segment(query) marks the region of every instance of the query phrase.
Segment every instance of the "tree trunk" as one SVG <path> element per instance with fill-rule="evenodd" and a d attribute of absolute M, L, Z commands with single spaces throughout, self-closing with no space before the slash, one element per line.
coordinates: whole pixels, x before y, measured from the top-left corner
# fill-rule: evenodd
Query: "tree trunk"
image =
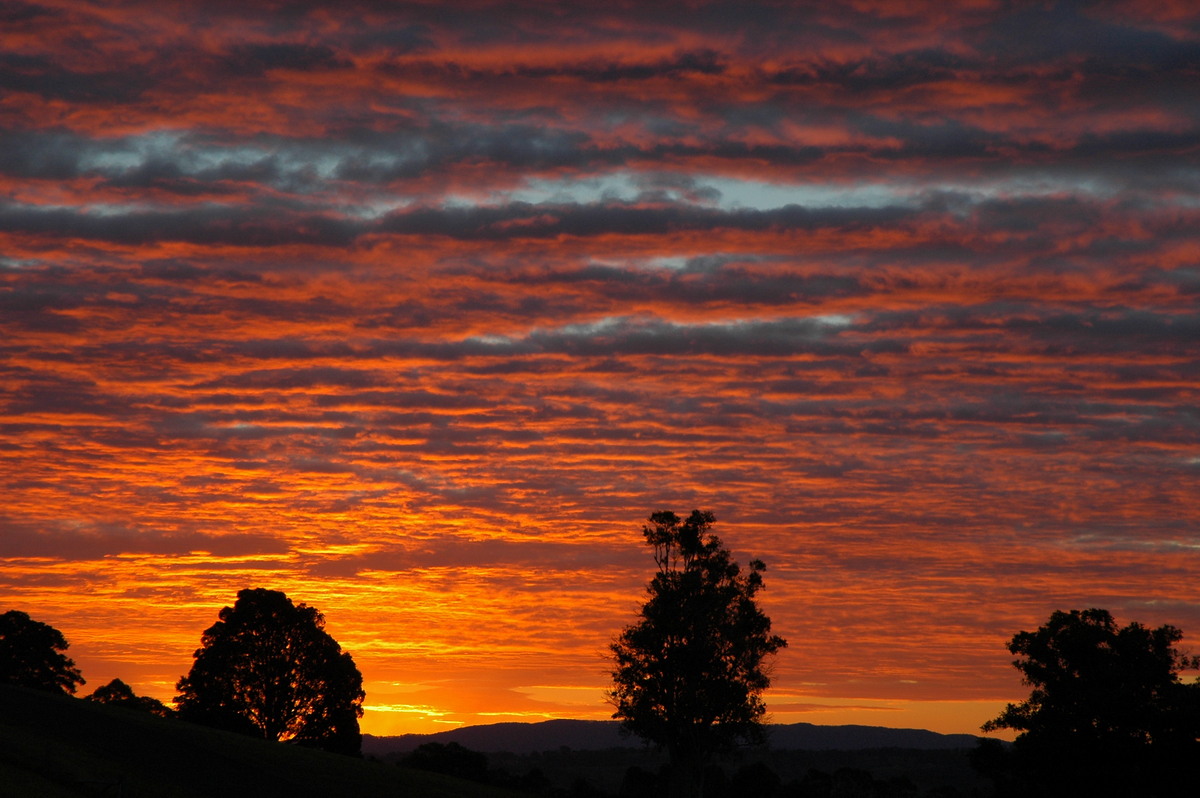
<path fill-rule="evenodd" d="M 704 792 L 704 757 L 697 752 L 677 749 L 669 751 L 670 757 L 670 775 L 669 798 L 703 798 Z"/>

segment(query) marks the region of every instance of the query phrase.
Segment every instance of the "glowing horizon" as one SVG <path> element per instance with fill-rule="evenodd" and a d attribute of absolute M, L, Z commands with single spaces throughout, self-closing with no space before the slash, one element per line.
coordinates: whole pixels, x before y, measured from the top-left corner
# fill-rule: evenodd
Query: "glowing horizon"
<path fill-rule="evenodd" d="M 0 459 L 0 610 L 19 609 L 63 632 L 91 690 L 114 678 L 168 702 L 204 631 L 242 587 L 269 587 L 316 608 L 366 677 L 364 731 L 379 735 L 517 718 L 608 717 L 606 645 L 637 610 L 652 565 L 639 531 L 651 511 L 709 509 L 736 558 L 767 561 L 763 606 L 790 646 L 779 655 L 767 707 L 775 720 L 908 726 L 967 733 L 1025 694 L 1004 644 L 1057 609 L 1107 608 L 1121 621 L 1179 625 L 1192 649 L 1200 632 L 1200 79 L 1200 14 L 1183 3 L 1011 8 L 1003 3 L 673 4 L 420 3 L 151 4 L 38 0 L 0 3 Z"/>

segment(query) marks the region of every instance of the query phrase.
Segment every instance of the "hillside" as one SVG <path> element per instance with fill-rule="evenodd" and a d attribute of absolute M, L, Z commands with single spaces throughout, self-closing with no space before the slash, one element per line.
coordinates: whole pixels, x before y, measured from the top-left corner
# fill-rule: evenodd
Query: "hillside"
<path fill-rule="evenodd" d="M 779 750 L 804 750 L 817 751 L 840 750 L 846 751 L 888 748 L 901 748 L 915 750 L 958 750 L 975 748 L 980 738 L 967 734 L 943 734 L 922 729 L 903 729 L 858 725 L 817 725 L 805 723 L 770 726 L 769 747 Z"/>
<path fill-rule="evenodd" d="M 970 765 L 968 752 L 976 746 L 978 738 L 971 735 L 944 735 L 924 730 L 858 726 L 819 726 L 804 724 L 772 725 L 770 747 L 745 750 L 722 764 L 728 774 L 757 762 L 766 765 L 785 782 L 798 782 L 812 770 L 833 773 L 843 768 L 867 772 L 882 780 L 897 778 L 910 780 L 920 791 L 968 795 L 990 794 L 990 789 Z M 665 762 L 665 756 L 634 738 L 621 736 L 614 721 L 555 720 L 536 723 L 503 723 L 449 730 L 435 734 L 364 738 L 364 751 L 395 761 L 425 742 L 456 743 L 487 754 L 491 766 L 517 775 L 536 768 L 555 786 L 567 789 L 579 778 L 610 795 L 616 795 L 629 768 L 655 773 Z"/>
<path fill-rule="evenodd" d="M 552 720 L 536 723 L 505 723 L 459 728 L 431 734 L 410 734 L 391 737 L 364 736 L 363 749 L 365 754 L 381 755 L 410 751 L 427 742 L 456 742 L 470 749 L 486 752 L 505 752 L 521 754 L 570 748 L 576 750 L 600 750 L 625 747 L 637 748 L 643 745 L 638 739 L 622 736 L 615 721 Z M 952 750 L 974 748 L 978 738 L 967 734 L 945 735 L 918 729 L 898 729 L 855 725 L 829 726 L 799 723 L 770 726 L 770 748 L 777 750 L 846 751 L 886 748 L 900 748 L 916 750 Z"/>
<path fill-rule="evenodd" d="M 4 798 L 76 798 L 104 795 L 138 798 L 322 798 L 333 795 L 352 795 L 358 798 L 503 798 L 511 793 L 440 776 L 398 768 L 390 765 L 253 739 L 111 706 L 0 685 L 0 795 Z"/>

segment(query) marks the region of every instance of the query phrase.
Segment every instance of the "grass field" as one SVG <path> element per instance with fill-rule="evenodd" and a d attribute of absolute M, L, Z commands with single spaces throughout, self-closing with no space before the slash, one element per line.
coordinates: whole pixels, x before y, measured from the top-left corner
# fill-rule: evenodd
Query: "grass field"
<path fill-rule="evenodd" d="M 123 798 L 326 798 L 333 796 L 364 798 L 504 798 L 515 794 L 473 783 L 369 761 L 245 737 L 113 706 L 0 685 L 0 796 L 7 798 L 76 798 L 100 796 Z"/>

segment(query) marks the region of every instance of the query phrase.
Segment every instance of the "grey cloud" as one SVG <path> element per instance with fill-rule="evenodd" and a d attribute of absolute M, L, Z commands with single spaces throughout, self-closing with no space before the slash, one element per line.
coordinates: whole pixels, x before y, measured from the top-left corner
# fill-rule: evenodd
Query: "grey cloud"
<path fill-rule="evenodd" d="M 384 26 L 363 26 L 351 30 L 347 39 L 347 46 L 351 51 L 358 52 L 380 49 L 394 56 L 433 52 L 437 49 L 433 27 L 427 23 L 407 24 L 397 22 L 396 24 Z"/>
<path fill-rule="evenodd" d="M 81 152 L 97 146 L 85 136 L 61 130 L 30 130 L 8 129 L 0 132 L 0 170 L 12 176 L 62 180 L 79 176 L 81 169 L 79 161 Z"/>
<path fill-rule="evenodd" d="M 679 271 L 589 264 L 575 269 L 516 274 L 506 280 L 511 284 L 533 286 L 545 284 L 583 285 L 598 295 L 625 301 L 652 297 L 664 302 L 690 304 L 710 302 L 742 302 L 752 305 L 816 304 L 833 297 L 863 296 L 873 291 L 859 277 L 843 274 L 801 274 L 792 272 L 783 263 L 772 269 L 751 270 L 736 264 L 693 264 Z"/>
<path fill-rule="evenodd" d="M 323 576 L 353 576 L 366 570 L 400 572 L 421 568 L 519 567 L 523 570 L 558 571 L 591 570 L 597 568 L 632 567 L 640 564 L 643 557 L 640 551 L 633 552 L 627 546 L 600 546 L 590 542 L 578 544 L 533 540 L 522 541 L 493 539 L 475 540 L 450 536 L 406 541 L 403 545 L 383 548 L 369 554 L 313 562 L 307 566 L 308 572 Z"/>
<path fill-rule="evenodd" d="M 1108 64 L 1127 63 L 1142 63 L 1178 48 L 1176 42 L 1161 32 L 1138 26 L 1130 20 L 1108 20 L 1097 14 L 1085 13 L 1082 4 L 1071 2 L 1056 2 L 1048 5 L 1015 5 L 1002 14 L 988 19 L 971 35 L 978 43 L 981 53 L 1008 63 L 1056 60 L 1082 56 Z"/>
<path fill-rule="evenodd" d="M 724 324 L 682 325 L 650 320 L 620 319 L 609 325 L 533 333 L 526 340 L 542 351 L 559 351 L 574 354 L 645 354 L 662 355 L 679 354 L 738 355 L 784 355 L 808 352 L 857 356 L 865 348 L 890 348 L 891 344 L 845 345 L 836 342 L 837 330 L 819 321 L 792 319 Z"/>
<path fill-rule="evenodd" d="M 70 378 L 51 373 L 39 373 L 24 369 L 2 369 L 0 373 L 4 374 L 8 387 L 0 397 L 7 412 L 15 415 L 27 413 L 73 414 L 78 413 L 98 413 L 104 415 L 121 415 L 125 409 L 125 403 L 116 397 L 105 395 L 94 381 L 78 378 Z"/>
<path fill-rule="evenodd" d="M 196 531 L 175 532 L 129 526 L 119 522 L 90 521 L 74 525 L 60 520 L 39 525 L 32 521 L 0 518 L 0 529 L 6 532 L 0 536 L 0 557 L 44 557 L 67 560 L 95 560 L 122 554 L 143 554 L 173 556 L 205 551 L 217 556 L 238 556 L 288 553 L 287 543 L 269 534 L 244 534 L 214 535 Z"/>
<path fill-rule="evenodd" d="M 718 75 L 726 71 L 727 67 L 721 54 L 710 49 L 678 53 L 670 58 L 647 63 L 620 63 L 596 59 L 589 62 L 541 67 L 543 66 L 519 65 L 505 69 L 499 74 L 538 79 L 560 77 L 571 77 L 590 82 L 603 83 L 646 80 L 660 78 L 676 78 L 690 74 Z M 497 73 L 464 72 L 466 77 L 485 78 Z"/>
<path fill-rule="evenodd" d="M 63 209 L 43 209 L 9 204 L 0 206 L 0 229 L 31 234 L 66 236 L 128 244 L 139 244 L 173 240 L 212 244 L 224 243 L 251 246 L 273 246 L 303 242 L 323 246 L 346 246 L 352 242 L 360 229 L 351 222 L 329 216 L 308 214 L 288 218 L 260 209 L 252 211 L 231 207 L 206 207 L 174 211 L 137 210 L 110 215 L 103 215 Z"/>
<path fill-rule="evenodd" d="M 206 267 L 202 265 L 174 259 L 151 259 L 140 264 L 139 271 L 141 277 L 152 280 L 181 284 L 205 282 L 214 282 L 230 284 L 263 284 L 263 277 L 253 272 L 226 267 Z"/>
<path fill-rule="evenodd" d="M 1070 311 L 1041 307 L 1039 303 L 1011 301 L 963 305 L 930 305 L 916 311 L 884 311 L 863 315 L 862 329 L 895 337 L 906 329 L 928 331 L 948 335 L 966 331 L 1024 333 L 1019 347 L 1049 355 L 1104 354 L 1139 352 L 1188 353 L 1200 337 L 1200 314 L 1124 307 L 1100 308 L 1088 307 Z M 1001 342 L 992 335 L 969 339 L 982 348 L 997 346 Z M 1006 345 L 1014 347 L 1011 337 Z"/>
<path fill-rule="evenodd" d="M 997 147 L 1011 145 L 1005 137 L 954 119 L 943 119 L 923 124 L 912 121 L 887 119 L 872 115 L 852 114 L 850 122 L 858 129 L 871 136 L 902 141 L 901 146 L 883 146 L 874 153 L 875 157 L 897 160 L 920 158 L 953 159 L 993 158 Z M 1027 152 L 1038 145 L 1026 143 L 1016 146 Z"/>
<path fill-rule="evenodd" d="M 765 355 L 785 356 L 804 352 L 833 357 L 840 356 L 858 358 L 865 352 L 903 352 L 905 345 L 883 340 L 848 343 L 838 342 L 838 328 L 820 320 L 789 318 L 779 320 L 683 325 L 651 319 L 617 318 L 602 323 L 574 325 L 558 329 L 534 330 L 523 336 L 491 339 L 472 338 L 449 342 L 382 340 L 372 343 L 373 353 L 455 360 L 462 357 L 505 357 L 538 353 L 606 357 L 618 355 Z"/>
<path fill-rule="evenodd" d="M 7 0 L 4 4 L 0 6 L 0 24 L 15 26 L 38 19 L 55 18 L 59 17 L 59 12 L 37 4 L 21 2 L 17 0 Z"/>
<path fill-rule="evenodd" d="M 836 62 L 827 60 L 794 62 L 764 71 L 762 77 L 767 83 L 788 86 L 801 86 L 837 85 L 840 89 L 851 92 L 876 91 L 894 91 L 935 81 L 954 79 L 960 72 L 979 67 L 980 63 L 973 63 L 963 56 L 938 49 L 923 49 Z"/>
<path fill-rule="evenodd" d="M 512 203 L 501 207 L 421 208 L 395 213 L 374 224 L 322 213 L 281 213 L 269 209 L 213 206 L 167 211 L 136 210 L 102 215 L 63 209 L 43 209 L 9 203 L 0 207 L 0 229 L 21 233 L 62 235 L 128 244 L 178 240 L 199 243 L 265 247 L 303 243 L 317 246 L 346 247 L 366 233 L 451 237 L 466 240 L 501 240 L 513 238 L 546 238 L 563 235 L 584 236 L 604 234 L 649 235 L 715 229 L 758 231 L 840 228 L 849 229 L 898 223 L 914 215 L 909 208 L 809 208 L 793 205 L 774 210 L 722 210 L 679 206 L 653 207 L 619 204 L 591 205 L 539 205 Z"/>
<path fill-rule="evenodd" d="M 201 383 L 196 386 L 203 388 L 242 388 L 287 390 L 291 389 L 324 387 L 329 388 L 360 388 L 381 385 L 386 382 L 381 375 L 372 372 L 327 366 L 319 367 L 276 369 L 262 369 L 232 374 Z"/>
<path fill-rule="evenodd" d="M 136 100 L 153 85 L 153 78 L 143 70 L 122 70 L 71 71 L 50 58 L 8 52 L 0 54 L 0 88 L 13 93 L 31 93 L 47 99 L 85 104 L 118 103 L 129 103 Z"/>
<path fill-rule="evenodd" d="M 913 215 L 909 208 L 806 208 L 796 205 L 765 211 L 742 209 L 729 211 L 692 207 L 642 207 L 624 204 L 584 205 L 534 205 L 527 203 L 513 203 L 499 208 L 485 207 L 435 209 L 421 208 L 392 215 L 379 225 L 380 232 L 443 235 L 468 239 L 542 238 L 560 235 L 584 236 L 611 233 L 630 235 L 651 235 L 692 230 L 723 229 L 762 231 L 789 229 L 852 228 L 898 222 Z"/>
<path fill-rule="evenodd" d="M 850 112 L 847 120 L 864 133 L 890 142 L 883 145 L 855 144 L 816 146 L 803 143 L 747 143 L 725 133 L 690 130 L 661 134 L 650 143 L 596 142 L 590 132 L 547 119 L 544 124 L 503 120 L 485 124 L 441 119 L 437 111 L 419 115 L 423 123 L 404 122 L 401 129 L 375 131 L 366 126 L 343 126 L 318 139 L 267 134 L 231 145 L 229 133 L 158 134 L 99 139 L 65 131 L 11 130 L 0 134 L 0 170 L 11 175 L 59 180 L 99 176 L 105 186 L 117 189 L 152 189 L 185 197 L 255 194 L 259 206 L 282 214 L 341 210 L 343 199 L 329 195 L 351 182 L 378 193 L 394 183 L 420 179 L 464 165 L 486 164 L 517 179 L 568 169 L 585 174 L 603 173 L 637 162 L 685 162 L 694 159 L 775 164 L 779 167 L 800 167 L 826 161 L 930 161 L 934 170 L 948 170 L 955 161 L 966 159 L 986 170 L 1008 172 L 1023 167 L 1012 159 L 1042 161 L 1053 154 L 1050 171 L 1068 169 L 1072 163 L 1107 176 L 1116 184 L 1145 185 L 1148 191 L 1164 178 L 1189 191 L 1185 157 L 1195 136 L 1195 130 L 1124 129 L 1103 133 L 1088 133 L 1050 148 L 1036 139 L 1012 140 L 1007 134 L 985 130 L 951 118 L 932 123 Z M 671 188 L 689 202 L 708 204 L 719 198 L 711 187 L 673 185 L 665 172 L 647 189 Z M 738 107 L 719 111 L 733 131 L 759 128 L 765 123 L 750 121 L 750 108 Z M 670 200 L 672 193 L 647 193 L 646 200 Z M 773 114 L 779 121 L 794 115 L 786 111 Z"/>
<path fill-rule="evenodd" d="M 83 324 L 75 317 L 65 312 L 80 305 L 81 301 L 74 291 L 53 287 L 18 286 L 0 291 L 0 310 L 4 323 L 29 330 L 48 332 L 77 332 Z"/>
<path fill-rule="evenodd" d="M 229 54 L 225 67 L 239 76 L 260 75 L 268 70 L 279 69 L 305 71 L 319 71 L 349 68 L 353 63 L 348 59 L 340 56 L 329 46 L 287 42 L 270 42 L 261 44 L 243 44 L 234 46 Z"/>

